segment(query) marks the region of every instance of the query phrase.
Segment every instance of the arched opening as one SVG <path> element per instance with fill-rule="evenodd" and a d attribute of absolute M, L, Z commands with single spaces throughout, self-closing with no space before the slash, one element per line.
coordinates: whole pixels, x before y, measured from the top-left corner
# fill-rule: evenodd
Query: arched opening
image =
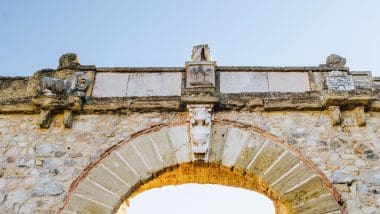
<path fill-rule="evenodd" d="M 194 193 L 192 196 L 202 198 L 201 186 L 205 185 L 215 190 L 215 187 L 219 187 L 218 192 L 222 195 L 227 198 L 228 191 L 245 196 L 245 201 L 249 202 L 249 210 L 245 210 L 248 214 L 257 209 L 258 213 L 276 213 L 281 213 L 281 208 L 285 208 L 285 202 L 279 200 L 279 198 L 276 194 L 272 192 L 266 183 L 262 181 L 255 175 L 238 172 L 225 167 L 211 164 L 211 165 L 200 163 L 189 163 L 187 164 L 182 164 L 175 167 L 167 168 L 154 178 L 141 185 L 127 197 L 121 205 L 116 214 L 130 214 L 130 208 L 134 205 L 130 202 L 135 198 L 151 191 L 162 189 L 161 192 L 170 189 L 174 191 L 180 190 L 182 186 L 193 185 L 198 186 L 198 189 L 193 189 L 184 194 Z M 193 210 L 193 213 L 203 213 L 200 211 L 196 210 L 197 204 L 195 204 L 193 199 L 187 202 L 188 209 Z M 260 202 L 264 201 L 267 212 L 258 212 L 265 209 L 255 208 L 255 198 L 258 206 L 260 206 Z M 240 197 L 237 201 L 243 202 Z M 172 213 L 168 209 L 166 213 Z M 234 211 L 237 213 L 243 213 L 245 212 L 240 212 Z M 245 208 L 240 207 L 242 211 Z M 222 203 L 222 200 L 217 203 Z M 158 196 L 158 194 L 154 194 L 153 195 Z M 154 211 L 157 213 L 162 213 L 160 212 Z M 214 213 L 221 213 L 216 211 Z M 149 210 L 150 208 L 145 209 Z"/>
<path fill-rule="evenodd" d="M 319 213 L 338 213 L 342 211 L 342 200 L 327 177 L 307 158 L 285 141 L 259 128 L 231 121 L 214 121 L 208 162 L 198 163 L 191 160 L 192 151 L 189 139 L 189 128 L 187 124 L 167 125 L 163 124 L 138 132 L 129 139 L 109 149 L 96 161 L 90 164 L 72 184 L 60 213 L 114 213 L 121 209 L 125 200 L 137 194 L 149 189 L 166 186 L 192 183 L 205 184 L 216 184 L 234 187 L 238 187 L 259 192 L 272 200 L 275 206 L 277 214 L 300 213 L 306 214 Z"/>
<path fill-rule="evenodd" d="M 175 214 L 179 213 L 184 214 L 208 214 L 212 213 L 225 214 L 235 213 L 244 214 L 260 213 L 261 214 L 275 214 L 275 208 L 273 202 L 265 196 L 256 192 L 240 188 L 210 184 L 195 184 L 191 184 L 175 185 L 171 185 L 153 189 L 140 193 L 129 199 L 129 205 L 124 213 L 131 214 L 143 214 L 160 213 Z"/>

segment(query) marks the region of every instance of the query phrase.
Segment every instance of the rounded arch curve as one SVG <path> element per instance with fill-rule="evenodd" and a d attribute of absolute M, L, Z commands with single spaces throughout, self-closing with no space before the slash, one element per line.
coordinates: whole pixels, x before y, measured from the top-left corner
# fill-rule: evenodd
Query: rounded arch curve
<path fill-rule="evenodd" d="M 187 123 L 169 124 L 161 124 L 136 133 L 129 139 L 110 148 L 96 161 L 90 164 L 75 180 L 71 185 L 60 213 L 112 213 L 116 212 L 124 200 L 133 194 L 152 188 L 171 184 L 194 183 L 212 183 L 240 187 L 253 190 L 264 194 L 274 201 L 278 213 L 339 213 L 343 211 L 342 200 L 330 181 L 311 161 L 295 148 L 279 137 L 257 127 L 233 121 L 223 120 L 214 120 L 213 124 L 209 158 L 207 163 L 191 163 L 191 147 Z M 200 169 L 206 176 L 201 176 Z M 181 180 L 176 176 L 181 174 Z M 229 179 L 225 183 L 226 175 Z"/>

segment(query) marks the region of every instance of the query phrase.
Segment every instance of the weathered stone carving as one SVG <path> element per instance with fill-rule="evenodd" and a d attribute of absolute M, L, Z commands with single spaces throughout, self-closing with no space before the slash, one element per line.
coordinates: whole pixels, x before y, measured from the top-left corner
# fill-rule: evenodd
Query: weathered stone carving
<path fill-rule="evenodd" d="M 214 66 L 208 65 L 196 65 L 192 66 L 189 66 L 187 70 L 187 88 L 202 87 L 214 87 L 215 85 L 215 73 Z"/>
<path fill-rule="evenodd" d="M 40 85 L 40 89 L 42 93 L 46 96 L 54 96 L 58 94 L 68 95 L 85 96 L 85 92 L 90 82 L 85 73 L 81 71 L 78 71 L 66 79 L 62 79 L 50 77 L 43 77 L 41 80 Z"/>
<path fill-rule="evenodd" d="M 187 75 L 186 88 L 206 88 L 215 87 L 215 62 L 211 61 L 210 51 L 208 45 L 198 45 L 193 47 L 192 54 L 192 62 L 186 62 L 186 69 Z"/>
<path fill-rule="evenodd" d="M 356 118 L 356 122 L 358 126 L 363 126 L 367 123 L 366 122 L 365 107 L 363 106 L 358 106 L 360 107 L 356 107 L 353 112 L 354 112 L 355 118 Z"/>
<path fill-rule="evenodd" d="M 190 126 L 190 136 L 192 148 L 193 157 L 193 161 L 207 161 L 209 156 L 209 151 L 211 135 L 211 119 L 212 105 L 206 104 L 196 104 L 192 105 L 188 105 Z"/>
<path fill-rule="evenodd" d="M 346 59 L 345 58 L 335 54 L 330 54 L 326 59 L 326 67 L 334 69 L 343 69 L 346 63 Z"/>
<path fill-rule="evenodd" d="M 39 122 L 39 126 L 42 128 L 49 128 L 51 120 L 51 115 L 52 117 L 51 110 L 42 110 L 40 111 Z"/>
<path fill-rule="evenodd" d="M 211 57 L 209 48 L 207 44 L 203 44 L 201 45 L 193 46 L 191 59 L 193 60 L 191 61 L 211 61 Z"/>
<path fill-rule="evenodd" d="M 326 82 L 328 89 L 328 90 L 337 91 L 345 91 L 354 90 L 355 88 L 353 80 L 351 75 L 347 75 L 345 72 L 337 71 L 331 71 L 327 77 L 326 75 Z"/>
<path fill-rule="evenodd" d="M 330 106 L 328 109 L 328 114 L 331 120 L 331 123 L 334 127 L 334 125 L 338 125 L 341 124 L 342 120 L 342 115 L 340 109 L 340 107 L 338 106 Z"/>
<path fill-rule="evenodd" d="M 64 116 L 63 123 L 66 129 L 67 128 L 71 128 L 73 123 L 73 117 L 74 119 L 73 112 L 72 110 L 64 110 Z"/>

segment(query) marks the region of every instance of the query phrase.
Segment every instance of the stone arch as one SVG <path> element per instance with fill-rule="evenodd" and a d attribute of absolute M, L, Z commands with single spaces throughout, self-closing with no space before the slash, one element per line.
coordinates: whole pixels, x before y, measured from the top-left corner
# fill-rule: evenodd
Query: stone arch
<path fill-rule="evenodd" d="M 342 199 L 329 180 L 313 163 L 290 144 L 278 137 L 257 127 L 233 121 L 223 120 L 214 120 L 213 124 L 209 158 L 208 163 L 191 163 L 191 146 L 189 136 L 189 128 L 187 123 L 171 124 L 163 124 L 152 127 L 135 134 L 129 139 L 110 148 L 96 161 L 90 164 L 77 178 L 72 184 L 64 201 L 64 206 L 60 209 L 60 213 L 114 213 L 119 208 L 123 201 L 134 193 L 160 186 L 190 182 L 201 183 L 215 183 L 245 188 L 257 191 L 266 195 L 274 201 L 278 213 L 339 213 L 344 212 Z M 179 174 L 185 175 L 190 169 L 195 175 L 187 178 L 183 176 L 175 181 L 165 178 L 165 176 L 174 177 Z M 231 182 L 223 182 L 223 176 L 232 177 Z M 196 176 L 200 169 L 208 176 Z M 235 182 L 237 179 L 244 182 Z"/>

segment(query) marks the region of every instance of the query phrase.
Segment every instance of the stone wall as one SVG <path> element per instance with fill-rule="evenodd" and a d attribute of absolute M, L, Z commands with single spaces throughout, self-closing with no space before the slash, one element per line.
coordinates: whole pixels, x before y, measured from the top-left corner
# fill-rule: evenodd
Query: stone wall
<path fill-rule="evenodd" d="M 37 123 L 38 115 L 0 115 L 0 122 L 0 158 L 1 167 L 0 172 L 0 213 L 56 213 L 58 208 L 60 207 L 71 183 L 90 163 L 98 159 L 103 152 L 116 143 L 128 139 L 130 135 L 150 126 L 165 122 L 183 120 L 183 114 L 138 113 L 129 115 L 83 115 L 76 117 L 74 125 L 71 129 L 65 129 L 62 125 L 63 115 L 57 115 L 50 129 L 40 129 Z"/>
<path fill-rule="evenodd" d="M 4 213 L 30 213 L 30 211 L 41 213 L 55 213 L 62 204 L 72 182 L 90 163 L 98 159 L 100 155 L 113 145 L 126 140 L 133 134 L 152 126 L 163 123 L 178 123 L 186 120 L 186 113 L 173 113 L 169 114 L 155 113 L 138 113 L 129 115 L 83 115 L 76 117 L 72 129 L 65 129 L 61 124 L 63 115 L 57 115 L 53 124 L 48 130 L 42 129 L 35 123 L 37 115 L 0 115 L 1 145 L 0 150 L 2 167 L 0 172 L 1 202 L 0 210 Z M 350 213 L 360 213 L 359 209 L 365 213 L 376 213 L 380 206 L 380 183 L 379 176 L 380 132 L 379 113 L 367 114 L 367 126 L 363 127 L 353 126 L 349 127 L 331 127 L 329 118 L 325 112 L 284 112 L 262 113 L 238 112 L 221 112 L 214 115 L 216 120 L 229 120 L 257 126 L 287 141 L 300 150 L 302 154 L 313 161 L 332 182 L 341 195 Z"/>

